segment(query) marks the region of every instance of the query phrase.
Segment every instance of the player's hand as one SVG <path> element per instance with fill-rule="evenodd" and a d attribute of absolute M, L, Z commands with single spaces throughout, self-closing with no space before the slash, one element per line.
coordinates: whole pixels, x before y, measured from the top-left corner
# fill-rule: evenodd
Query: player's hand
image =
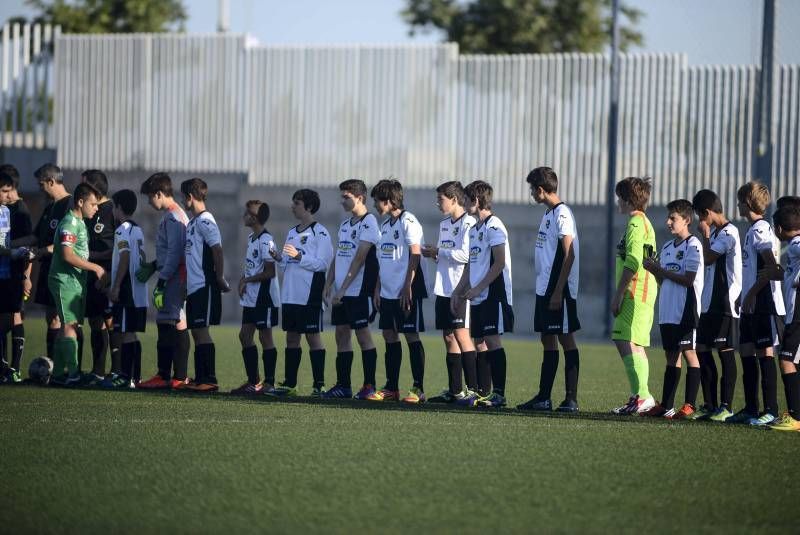
<path fill-rule="evenodd" d="M 341 304 L 344 293 L 341 289 L 335 293 L 331 299 L 331 302 L 332 306 L 337 306 Z"/>
<path fill-rule="evenodd" d="M 436 258 L 438 254 L 438 248 L 434 246 L 428 245 L 427 244 L 422 246 L 421 251 L 422 256 L 428 258 Z"/>
<path fill-rule="evenodd" d="M 119 301 L 119 296 L 120 288 L 116 287 L 113 287 L 109 289 L 108 293 L 108 297 L 111 302 L 116 303 Z"/>
<path fill-rule="evenodd" d="M 756 296 L 752 292 L 748 292 L 744 299 L 742 303 L 741 308 L 742 313 L 748 314 L 752 314 L 755 309 Z"/>
<path fill-rule="evenodd" d="M 656 262 L 653 258 L 647 258 L 643 259 L 643 267 L 648 271 L 655 274 L 660 266 L 660 264 Z"/>
<path fill-rule="evenodd" d="M 401 309 L 406 315 L 410 312 L 412 304 L 412 290 L 410 286 L 404 286 L 401 291 L 400 296 L 400 303 Z"/>
<path fill-rule="evenodd" d="M 231 291 L 231 288 L 229 284 L 224 277 L 225 276 L 221 276 L 217 278 L 217 283 L 219 288 L 222 293 L 226 293 Z"/>
<path fill-rule="evenodd" d="M 381 309 L 380 308 L 381 299 L 379 291 L 378 293 L 377 291 L 373 296 L 372 298 L 373 302 L 373 306 L 376 311 Z"/>
<path fill-rule="evenodd" d="M 472 300 L 476 298 L 483 291 L 476 287 L 472 287 L 463 294 L 463 299 L 468 300 Z"/>
<path fill-rule="evenodd" d="M 17 247 L 10 250 L 10 256 L 11 260 L 15 260 L 15 261 L 23 259 L 28 260 L 30 259 L 30 250 L 26 247 Z"/>
<path fill-rule="evenodd" d="M 238 294 L 241 298 L 243 296 L 246 290 L 246 286 L 247 284 L 244 280 L 244 278 L 241 278 L 238 285 Z"/>
<path fill-rule="evenodd" d="M 99 282 L 106 276 L 106 272 L 104 268 L 101 266 L 95 264 L 93 270 Z"/>
<path fill-rule="evenodd" d="M 452 294 L 450 301 L 450 311 L 453 316 L 457 316 L 457 311 L 459 307 L 461 299 L 459 296 L 454 293 Z"/>
<path fill-rule="evenodd" d="M 269 252 L 270 256 L 277 262 L 279 262 L 282 260 L 282 256 L 280 252 L 276 249 L 274 247 L 270 247 Z"/>
<path fill-rule="evenodd" d="M 553 311 L 559 310 L 562 308 L 563 300 L 563 292 L 554 292 L 550 299 L 548 303 L 548 310 Z"/>
<path fill-rule="evenodd" d="M 293 259 L 294 259 L 301 254 L 300 253 L 292 244 L 285 244 L 283 248 L 283 253 Z"/>
<path fill-rule="evenodd" d="M 699 221 L 701 222 L 698 222 L 698 227 L 697 227 L 701 234 L 707 239 L 709 239 L 711 231 L 710 226 L 707 222 L 703 221 Z"/>
<path fill-rule="evenodd" d="M 621 310 L 622 302 L 623 299 L 621 295 L 615 294 L 614 298 L 612 299 L 611 306 L 610 310 L 613 316 L 616 317 L 620 314 Z"/>
<path fill-rule="evenodd" d="M 30 279 L 31 278 L 26 277 L 23 281 L 23 294 L 26 299 L 30 297 L 32 289 L 32 283 Z"/>
<path fill-rule="evenodd" d="M 149 262 L 140 261 L 140 265 L 135 274 L 137 280 L 141 283 L 145 283 L 151 278 L 153 274 L 156 270 L 156 266 L 155 261 Z"/>
<path fill-rule="evenodd" d="M 152 292 L 153 300 L 154 307 L 159 311 L 163 309 L 164 305 L 164 286 L 156 285 Z"/>

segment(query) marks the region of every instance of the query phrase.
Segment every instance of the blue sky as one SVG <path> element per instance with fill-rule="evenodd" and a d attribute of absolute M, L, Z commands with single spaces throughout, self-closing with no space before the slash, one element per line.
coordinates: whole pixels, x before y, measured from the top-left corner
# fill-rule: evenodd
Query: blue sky
<path fill-rule="evenodd" d="M 399 13 L 405 4 L 404 0 L 229 0 L 231 15 L 231 31 L 252 34 L 261 42 L 267 44 L 388 43 L 421 43 L 438 41 L 438 35 L 410 37 Z M 645 17 L 640 26 L 646 40 L 644 51 L 657 52 L 686 52 L 692 64 L 723 63 L 755 63 L 759 57 L 762 1 L 758 0 L 626 0 L 645 12 Z M 779 60 L 785 63 L 800 63 L 800 33 L 796 29 L 800 24 L 800 0 L 782 0 L 779 4 L 778 40 Z M 190 15 L 187 29 L 191 32 L 207 33 L 216 31 L 217 0 L 184 0 Z M 0 21 L 16 14 L 32 15 L 21 0 L 3 0 L 0 4 Z"/>

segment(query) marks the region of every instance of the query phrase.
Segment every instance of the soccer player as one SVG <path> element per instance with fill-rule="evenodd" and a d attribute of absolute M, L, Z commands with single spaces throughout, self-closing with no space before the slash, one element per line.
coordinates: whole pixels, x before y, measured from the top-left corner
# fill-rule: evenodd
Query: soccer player
<path fill-rule="evenodd" d="M 275 262 L 269 252 L 275 249 L 273 237 L 265 227 L 270 215 L 269 205 L 259 200 L 251 200 L 246 203 L 243 219 L 245 226 L 251 229 L 245 258 L 243 275 L 239 282 L 238 291 L 242 308 L 242 325 L 239 333 L 245 369 L 248 381 L 230 393 L 244 395 L 260 393 L 263 388 L 274 388 L 277 353 L 273 339 L 272 328 L 278 324 L 278 308 L 280 304 L 280 291 L 276 274 Z M 258 369 L 258 351 L 254 341 L 254 334 L 257 329 L 262 348 L 262 357 L 264 368 L 264 383 L 260 383 Z"/>
<path fill-rule="evenodd" d="M 187 385 L 189 338 L 184 310 L 184 300 L 186 293 L 186 273 L 185 256 L 187 215 L 174 199 L 171 178 L 165 173 L 156 173 L 148 178 L 141 186 L 140 193 L 146 195 L 151 208 L 164 213 L 160 221 L 156 237 L 156 259 L 148 263 L 142 254 L 136 276 L 139 282 L 146 283 L 156 270 L 160 273 L 153 293 L 158 333 L 157 344 L 157 374 L 151 378 L 138 384 L 138 388 L 148 389 L 181 388 Z M 174 372 L 170 378 L 173 367 Z"/>
<path fill-rule="evenodd" d="M 784 272 L 783 287 L 786 313 L 784 335 L 779 354 L 781 372 L 787 404 L 787 412 L 778 420 L 771 425 L 771 429 L 781 431 L 800 431 L 800 380 L 797 369 L 800 359 L 800 314 L 796 309 L 800 287 L 800 204 L 791 201 L 777 202 L 780 206 L 773 216 L 776 236 L 781 240 L 788 243 L 787 252 L 787 264 Z"/>
<path fill-rule="evenodd" d="M 645 349 L 649 344 L 658 286 L 653 275 L 644 269 L 643 260 L 654 255 L 656 246 L 654 229 L 645 213 L 650 198 L 651 188 L 650 178 L 628 177 L 617 183 L 615 189 L 620 212 L 630 215 L 625 234 L 617 247 L 615 277 L 618 282 L 616 291 L 611 304 L 611 312 L 615 319 L 612 332 L 612 338 L 624 364 L 631 390 L 629 401 L 611 412 L 617 414 L 639 414 L 652 408 L 656 404 L 648 389 L 649 365 Z"/>
<path fill-rule="evenodd" d="M 700 384 L 700 367 L 695 349 L 696 329 L 700 313 L 702 291 L 704 282 L 702 247 L 699 239 L 691 234 L 690 227 L 692 220 L 692 203 L 684 198 L 668 202 L 666 226 L 674 238 L 666 242 L 660 253 L 660 261 L 653 258 L 644 258 L 644 268 L 654 275 L 660 286 L 659 297 L 659 326 L 667 363 L 665 368 L 661 403 L 642 413 L 644 416 L 684 419 L 695 413 L 696 399 Z M 681 373 L 681 356 L 685 358 L 688 366 L 684 404 L 676 411 L 674 407 L 674 400 Z"/>
<path fill-rule="evenodd" d="M 365 182 L 352 178 L 339 184 L 342 207 L 350 216 L 342 222 L 338 231 L 338 247 L 327 275 L 325 295 L 332 305 L 331 314 L 331 324 L 335 326 L 337 353 L 336 363 L 337 381 L 335 386 L 323 396 L 329 398 L 352 397 L 351 380 L 351 370 L 353 355 L 351 335 L 354 330 L 361 350 L 364 378 L 363 387 L 355 394 L 355 399 L 398 400 L 397 388 L 389 393 L 377 393 L 375 389 L 377 354 L 368 324 L 374 319 L 373 298 L 378 276 L 378 262 L 375 252 L 375 246 L 379 239 L 379 231 L 376 217 L 367 211 L 366 200 L 367 191 Z"/>
<path fill-rule="evenodd" d="M 442 183 L 436 190 L 438 207 L 447 217 L 440 222 L 437 246 L 424 245 L 421 251 L 423 256 L 434 260 L 438 264 L 434 282 L 436 328 L 441 330 L 446 350 L 446 364 L 448 372 L 448 388 L 428 401 L 438 403 L 448 403 L 459 402 L 465 405 L 473 405 L 477 398 L 472 392 L 477 391 L 477 353 L 469 331 L 470 323 L 468 300 L 458 300 L 457 307 L 451 307 L 451 298 L 453 291 L 460 280 L 464 269 L 469 260 L 469 231 L 476 223 L 475 218 L 466 213 L 464 206 L 465 194 L 462 184 L 456 180 Z M 466 379 L 467 389 L 463 390 L 462 373 Z"/>
<path fill-rule="evenodd" d="M 777 392 L 777 371 L 773 348 L 779 344 L 785 311 L 781 286 L 782 273 L 778 270 L 779 244 L 771 226 L 763 217 L 770 202 L 770 193 L 765 185 L 757 181 L 751 181 L 739 188 L 737 195 L 739 215 L 749 221 L 751 225 L 746 234 L 742 253 L 742 276 L 741 313 L 739 342 L 742 365 L 742 375 L 745 399 L 745 408 L 726 419 L 726 423 L 745 423 L 761 427 L 770 425 L 778 417 Z M 764 400 L 764 411 L 760 414 L 758 396 L 759 370 L 761 375 L 761 383 Z"/>
<path fill-rule="evenodd" d="M 387 379 L 384 388 L 374 394 L 374 398 L 387 400 L 399 398 L 399 377 L 402 359 L 402 349 L 399 334 L 403 333 L 408 347 L 413 383 L 409 393 L 401 400 L 406 403 L 416 404 L 425 402 L 424 383 L 425 353 L 419 334 L 425 330 L 422 306 L 422 300 L 428 297 L 424 271 L 421 262 L 421 246 L 424 240 L 422 226 L 413 214 L 405 210 L 403 200 L 403 188 L 398 180 L 386 179 L 378 182 L 372 189 L 370 194 L 377 212 L 382 216 L 387 216 L 380 226 L 380 239 L 377 249 L 379 268 L 379 279 L 375 294 L 376 308 L 380 310 L 379 326 L 382 331 L 386 349 L 385 362 Z"/>
<path fill-rule="evenodd" d="M 39 188 L 49 199 L 34 230 L 37 239 L 39 268 L 34 302 L 46 307 L 45 315 L 47 326 L 46 343 L 47 357 L 53 359 L 54 342 L 60 331 L 61 325 L 55 304 L 48 287 L 48 278 L 54 247 L 54 236 L 57 225 L 70 209 L 72 205 L 71 197 L 63 183 L 63 175 L 60 168 L 52 164 L 45 164 L 36 170 L 34 175 L 38 182 Z M 83 336 L 81 325 L 77 325 L 75 331 L 77 338 L 79 359 L 82 354 Z"/>
<path fill-rule="evenodd" d="M 319 210 L 320 200 L 317 192 L 309 189 L 300 189 L 293 194 L 291 209 L 294 217 L 301 222 L 289 231 L 282 251 L 273 250 L 270 254 L 278 263 L 284 274 L 281 290 L 281 304 L 282 327 L 286 333 L 285 366 L 285 380 L 277 387 L 263 390 L 266 395 L 274 397 L 293 397 L 297 395 L 297 378 L 302 352 L 300 344 L 303 333 L 309 346 L 314 386 L 311 395 L 321 396 L 323 391 L 325 350 L 321 339 L 323 295 L 327 270 L 333 258 L 333 249 L 330 234 L 324 226 L 314 220 L 313 215 Z"/>
<path fill-rule="evenodd" d="M 534 330 L 541 333 L 543 351 L 539 389 L 534 398 L 516 407 L 523 410 L 548 411 L 552 410 L 551 393 L 558 366 L 560 343 L 564 353 L 565 398 L 555 410 L 562 412 L 578 412 L 577 393 L 580 361 L 574 333 L 580 329 L 577 308 L 580 250 L 576 223 L 572 211 L 558 196 L 558 177 L 550 167 L 538 167 L 530 172 L 527 178 L 532 198 L 539 204 L 544 204 L 547 209 L 540 222 L 534 259 L 536 275 L 536 302 L 534 316 Z"/>
<path fill-rule="evenodd" d="M 513 332 L 514 321 L 512 291 L 511 257 L 508 233 L 502 221 L 492 213 L 493 188 L 486 182 L 478 180 L 467 185 L 465 192 L 469 215 L 477 219 L 477 223 L 469 229 L 470 256 L 451 298 L 451 310 L 458 311 L 462 301 L 470 301 L 470 331 L 477 350 L 477 391 L 467 393 L 473 400 L 462 404 L 495 407 L 505 406 L 506 357 L 500 336 L 506 332 Z"/>
<path fill-rule="evenodd" d="M 187 322 L 191 330 L 195 349 L 195 378 L 186 385 L 186 389 L 198 392 L 212 392 L 218 390 L 215 362 L 215 346 L 209 331 L 210 325 L 219 325 L 221 318 L 221 294 L 231 290 L 224 276 L 224 256 L 219 228 L 212 214 L 206 210 L 207 185 L 201 178 L 192 178 L 181 183 L 184 206 L 193 216 L 188 224 L 186 234 L 186 257 L 187 287 L 186 310 Z"/>
<path fill-rule="evenodd" d="M 76 326 L 81 324 L 84 318 L 86 289 L 86 271 L 93 271 L 99 281 L 105 277 L 104 267 L 89 261 L 89 237 L 84 220 L 92 218 L 97 211 L 99 193 L 89 185 L 82 183 L 77 186 L 72 197 L 73 206 L 60 221 L 55 232 L 55 246 L 48 274 L 48 286 L 57 309 L 61 327 L 59 335 L 54 344 L 54 377 L 50 382 L 63 386 L 74 386 L 80 383 L 81 377 L 78 365 L 78 346 Z M 65 365 L 69 375 L 64 375 Z"/>
<path fill-rule="evenodd" d="M 131 388 L 135 386 L 135 370 L 141 369 L 142 346 L 136 333 L 145 332 L 147 317 L 147 284 L 139 281 L 134 274 L 135 268 L 144 260 L 144 240 L 142 230 L 132 218 L 138 205 L 136 192 L 125 188 L 113 194 L 111 201 L 113 205 L 112 215 L 118 224 L 114 234 L 110 287 L 107 293 L 113 319 L 114 343 L 120 346 L 120 362 L 116 370 L 112 365 L 112 372 L 100 385 L 106 388 Z"/>
<path fill-rule="evenodd" d="M 733 341 L 733 326 L 739 316 L 737 301 L 741 293 L 742 261 L 739 230 L 725 217 L 721 201 L 715 192 L 706 189 L 698 191 L 692 201 L 693 209 L 699 218 L 698 231 L 703 250 L 705 268 L 701 312 L 697 333 L 697 351 L 701 374 L 701 382 L 705 403 L 690 418 L 723 422 L 734 414 L 731 410 L 737 374 Z M 722 374 L 720 379 L 712 353 L 715 347 L 719 356 Z M 720 399 L 718 404 L 717 387 L 720 380 Z"/>

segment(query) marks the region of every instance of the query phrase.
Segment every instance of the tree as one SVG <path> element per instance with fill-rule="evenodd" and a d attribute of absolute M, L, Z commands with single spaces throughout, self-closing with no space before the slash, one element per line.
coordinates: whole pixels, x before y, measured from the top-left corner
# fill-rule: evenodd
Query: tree
<path fill-rule="evenodd" d="M 26 0 L 27 4 L 40 12 L 33 22 L 48 23 L 61 26 L 62 33 L 125 33 L 182 31 L 187 17 L 187 12 L 182 0 L 79 0 L 75 1 L 59 0 Z"/>
<path fill-rule="evenodd" d="M 443 33 L 444 40 L 458 43 L 461 51 L 467 53 L 524 53 L 601 52 L 610 41 L 611 12 L 609 0 L 406 0 L 406 7 L 400 14 L 410 27 L 409 33 L 437 31 Z M 643 14 L 638 9 L 623 5 L 620 12 L 629 24 L 620 26 L 621 50 L 626 50 L 633 45 L 643 45 L 643 36 L 634 27 Z"/>

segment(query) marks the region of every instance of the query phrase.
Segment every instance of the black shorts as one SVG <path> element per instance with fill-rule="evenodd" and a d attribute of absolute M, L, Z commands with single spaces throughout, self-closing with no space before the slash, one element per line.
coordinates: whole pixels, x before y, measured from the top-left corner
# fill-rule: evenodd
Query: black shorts
<path fill-rule="evenodd" d="M 577 312 L 577 302 L 567 291 L 563 295 L 562 307 L 557 310 L 549 310 L 550 295 L 541 296 L 536 294 L 534 318 L 534 331 L 545 335 L 574 333 L 581 328 Z"/>
<path fill-rule="evenodd" d="M 0 313 L 7 314 L 17 313 L 22 311 L 23 295 L 23 289 L 22 280 L 18 279 L 0 279 Z"/>
<path fill-rule="evenodd" d="M 755 348 L 762 349 L 777 346 L 781 343 L 784 323 L 781 316 L 766 314 L 742 314 L 740 320 L 739 344 L 753 344 Z"/>
<path fill-rule="evenodd" d="M 696 341 L 696 331 L 693 327 L 676 324 L 659 324 L 663 349 L 669 352 L 695 349 Z"/>
<path fill-rule="evenodd" d="M 55 307 L 55 303 L 49 290 L 48 279 L 50 265 L 50 261 L 40 261 L 34 298 L 34 303 L 53 308 Z"/>
<path fill-rule="evenodd" d="M 242 307 L 242 325 L 252 324 L 255 325 L 257 330 L 269 329 L 278 325 L 278 307 Z"/>
<path fill-rule="evenodd" d="M 322 332 L 322 309 L 318 306 L 291 304 L 283 304 L 281 309 L 282 325 L 283 330 L 287 332 L 295 332 L 303 334 L 317 333 Z"/>
<path fill-rule="evenodd" d="M 460 300 L 460 305 L 455 315 L 451 312 L 450 307 L 451 299 L 448 297 L 436 296 L 435 307 L 435 327 L 439 330 L 453 330 L 461 328 L 469 328 L 470 322 L 468 302 L 465 300 Z"/>
<path fill-rule="evenodd" d="M 393 299 L 381 298 L 380 303 L 380 311 L 379 328 L 385 330 L 393 330 L 399 333 L 416 333 L 425 331 L 422 301 L 421 299 L 414 299 L 409 313 L 405 314 L 401 308 L 399 299 Z"/>
<path fill-rule="evenodd" d="M 779 355 L 780 360 L 792 362 L 796 365 L 800 364 L 800 321 L 796 321 L 785 326 L 782 344 L 780 348 Z"/>
<path fill-rule="evenodd" d="M 111 313 L 113 320 L 113 327 L 115 332 L 123 333 L 140 332 L 145 332 L 147 320 L 147 307 L 140 307 L 128 306 L 120 304 L 114 304 L 111 308 Z"/>
<path fill-rule="evenodd" d="M 721 349 L 728 349 L 733 347 L 734 338 L 733 337 L 733 318 L 730 316 L 719 314 L 702 313 L 700 317 L 697 329 L 697 344 L 711 348 L 718 347 Z"/>
<path fill-rule="evenodd" d="M 340 325 L 349 325 L 351 329 L 360 329 L 368 326 L 375 319 L 375 311 L 371 299 L 366 296 L 346 296 L 342 298 L 340 305 L 336 305 L 331 308 L 331 324 L 335 326 Z"/>
<path fill-rule="evenodd" d="M 216 284 L 210 284 L 199 289 L 187 296 L 186 303 L 186 315 L 189 328 L 203 328 L 212 325 L 219 325 L 221 318 L 221 292 Z"/>
<path fill-rule="evenodd" d="M 112 308 L 109 303 L 107 295 L 96 289 L 95 285 L 97 281 L 96 273 L 90 271 L 87 275 L 86 313 L 87 318 L 101 317 L 106 318 L 112 317 Z"/>
<path fill-rule="evenodd" d="M 490 300 L 486 300 L 476 305 L 471 305 L 470 317 L 470 333 L 472 338 L 479 339 L 493 335 L 500 335 L 513 332 L 514 320 L 513 308 L 508 304 L 497 301 Z"/>

